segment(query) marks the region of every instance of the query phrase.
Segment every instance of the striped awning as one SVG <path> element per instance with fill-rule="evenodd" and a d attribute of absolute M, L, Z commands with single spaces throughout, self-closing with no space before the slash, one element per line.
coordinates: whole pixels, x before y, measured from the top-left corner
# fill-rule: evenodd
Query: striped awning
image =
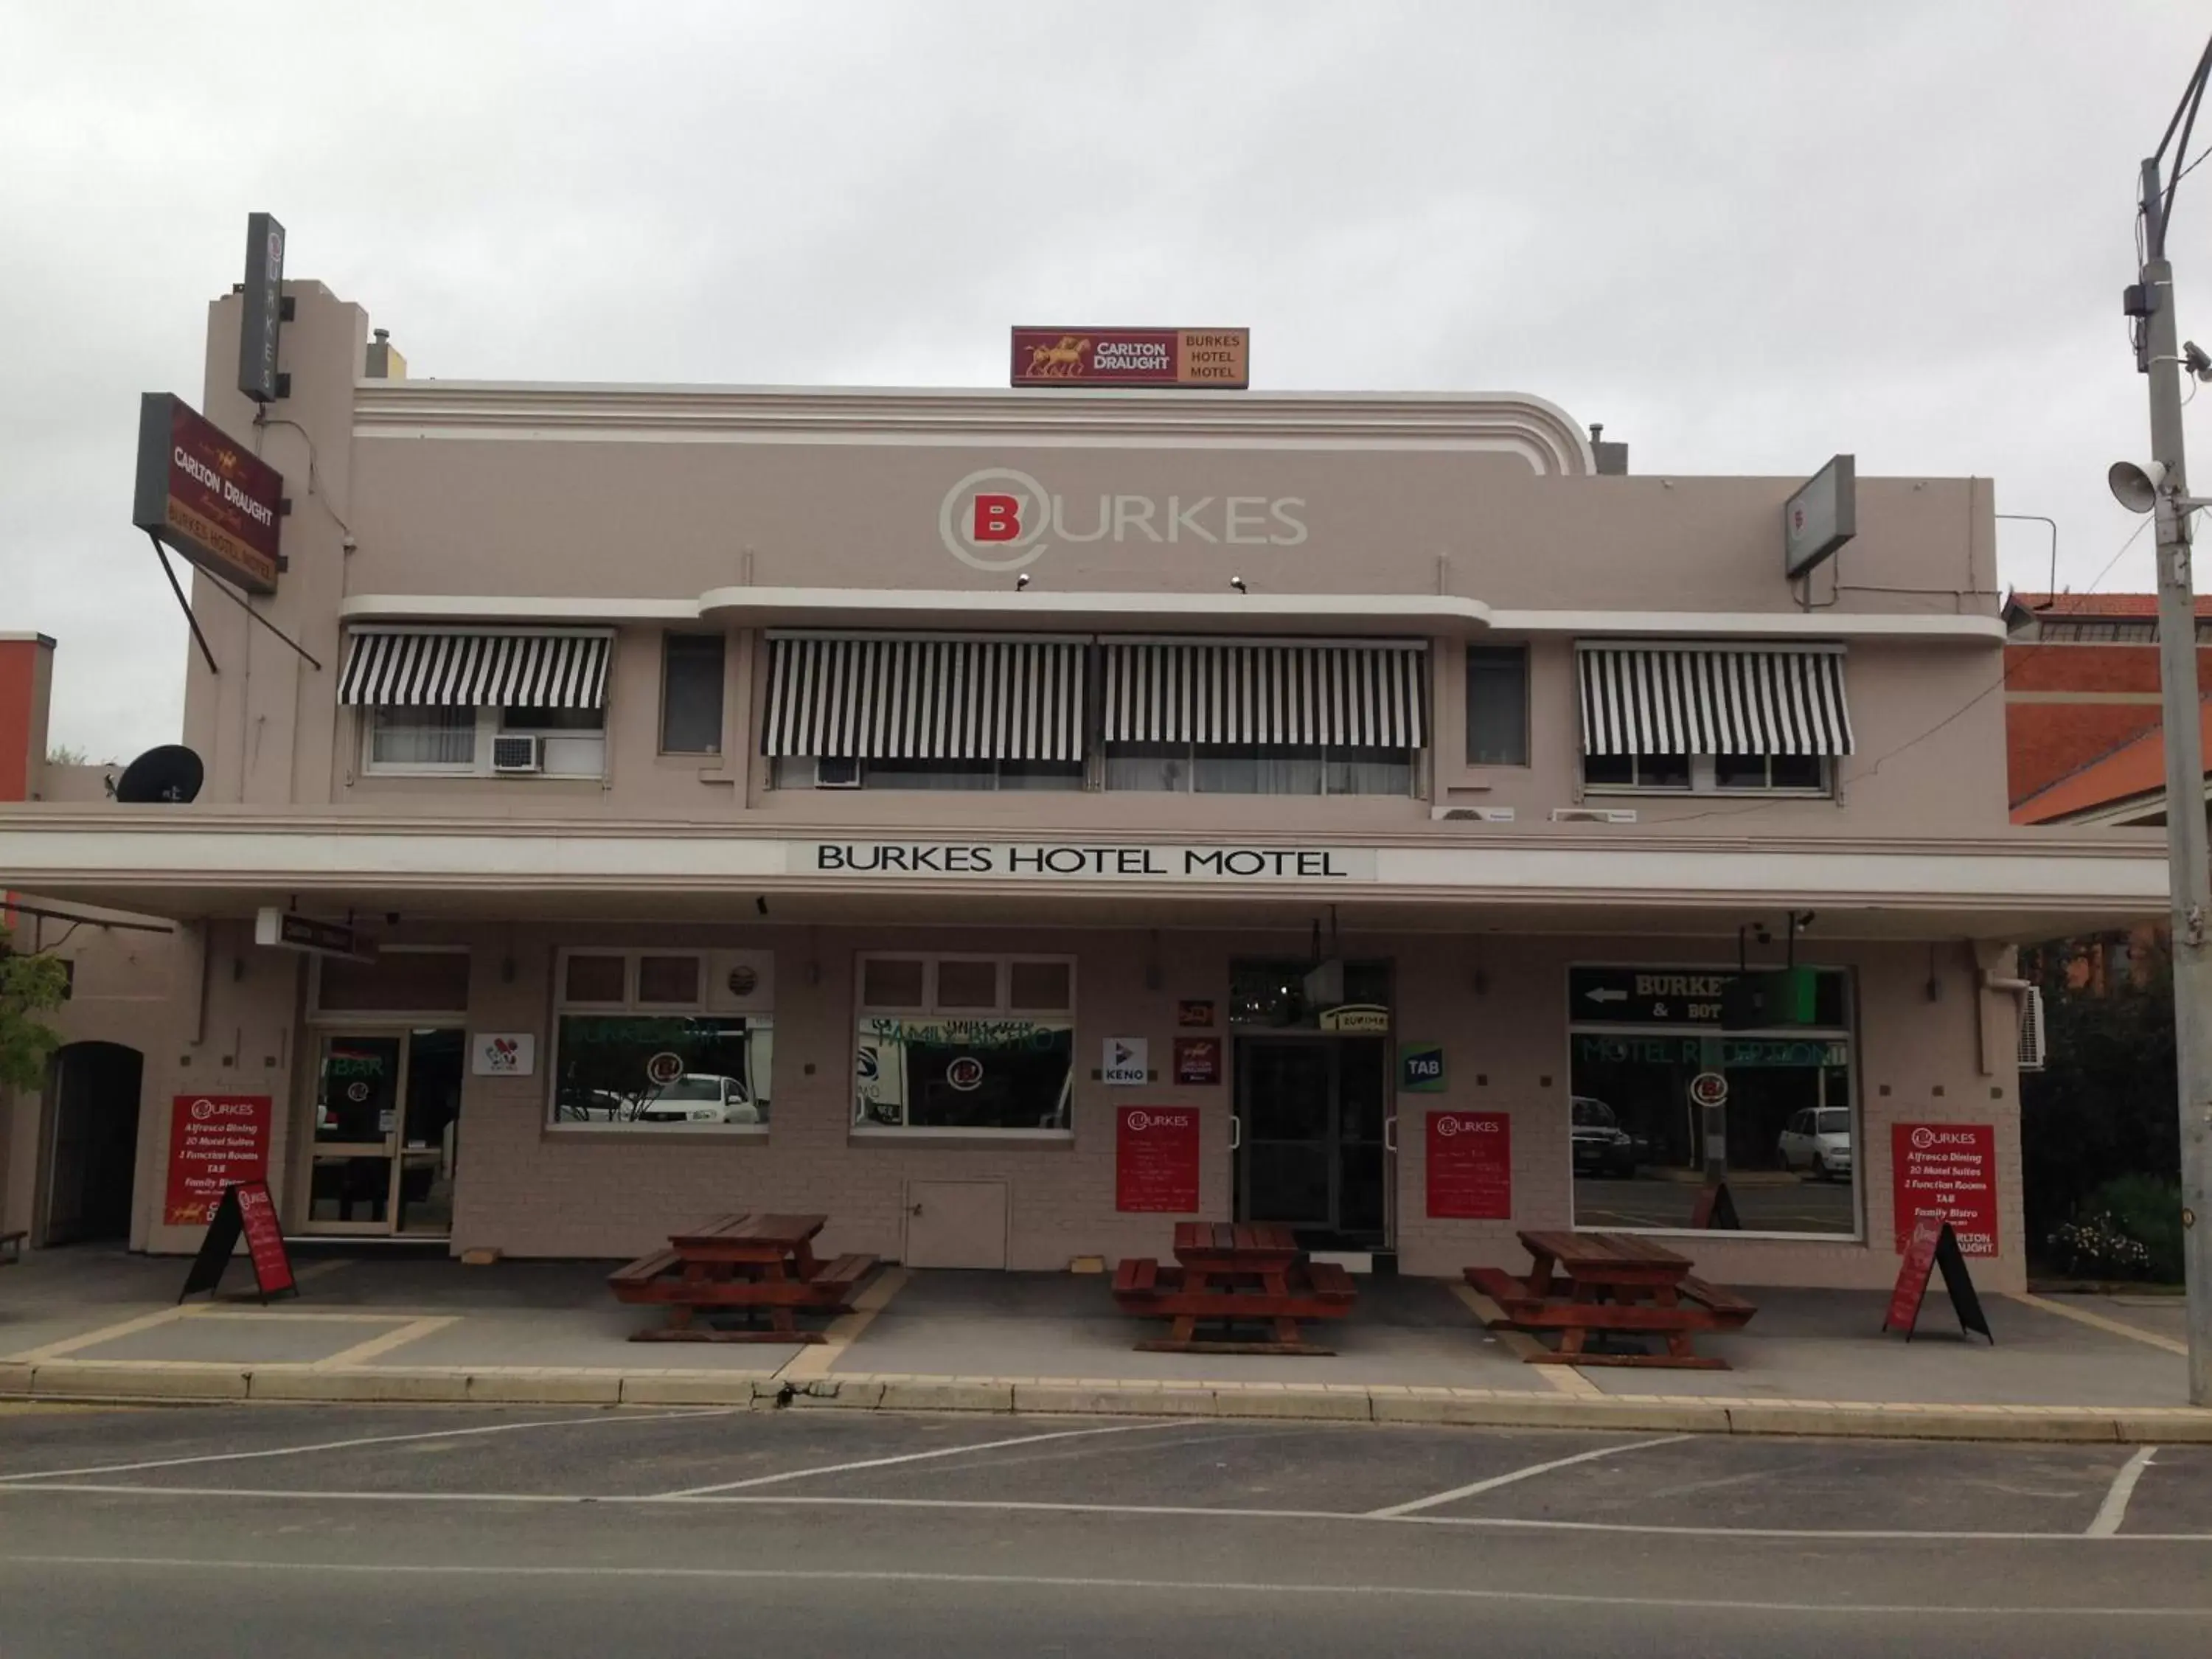
<path fill-rule="evenodd" d="M 1840 649 L 1742 648 L 1585 645 L 1578 648 L 1583 750 L 1592 756 L 1645 755 L 1846 756 L 1854 751 Z"/>
<path fill-rule="evenodd" d="M 1104 650 L 1104 741 L 1223 744 L 1328 744 L 1392 749 L 1425 747 L 1424 650 L 1418 643 L 1365 644 L 1109 641 Z"/>
<path fill-rule="evenodd" d="M 1079 761 L 1083 757 L 1084 645 L 1069 640 L 796 635 L 772 636 L 763 752 L 769 757 Z"/>
<path fill-rule="evenodd" d="M 472 707 L 489 705 L 574 708 L 604 708 L 611 635 L 603 633 L 494 630 L 447 631 L 357 629 L 351 633 L 340 684 L 340 702 L 344 705 Z"/>

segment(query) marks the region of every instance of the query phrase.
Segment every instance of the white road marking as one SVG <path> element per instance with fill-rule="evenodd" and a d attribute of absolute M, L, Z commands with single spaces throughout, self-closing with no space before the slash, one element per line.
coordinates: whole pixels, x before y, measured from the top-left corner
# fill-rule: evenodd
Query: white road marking
<path fill-rule="evenodd" d="M 2135 1489 L 2158 1449 L 2148 1445 L 2141 1448 L 2118 1469 L 2101 1504 L 2085 1532 L 2087 1537 L 2110 1537 L 2118 1533 Z"/>
<path fill-rule="evenodd" d="M 380 1445 L 453 1438 L 605 1422 L 634 1423 L 696 1417 L 716 1417 L 735 1414 L 741 1407 L 672 1411 L 641 1415 L 611 1413 L 606 1414 L 362 1437 L 286 1447 L 202 1455 L 50 1471 L 33 1471 L 0 1474 L 0 1490 L 24 1482 L 71 1477 L 128 1473 L 201 1464 L 271 1458 Z"/>
<path fill-rule="evenodd" d="M 1534 1465 L 1401 1504 L 1368 1511 L 1366 1518 L 1386 1519 L 1407 1516 L 1467 1498 L 1473 1497 L 1561 1468 L 1635 1451 L 1682 1442 L 1692 1437 L 1686 1434 L 1677 1434 L 1628 1443 L 1601 1448 Z"/>
<path fill-rule="evenodd" d="M 797 1570 L 761 1567 L 598 1566 L 584 1564 L 530 1565 L 323 1563 L 177 1557 L 23 1555 L 8 1559 L 13 1564 L 39 1567 L 79 1567 L 103 1571 L 131 1567 L 189 1571 L 288 1572 L 361 1576 L 398 1573 L 434 1577 L 538 1578 L 556 1577 L 752 1582 L 879 1583 L 983 1588 L 1171 1592 L 1192 1594 L 1413 1598 L 1698 1611 L 1831 1614 L 1852 1618 L 1943 1615 L 1983 1618 L 2203 1619 L 2212 1613 L 2212 1606 L 2172 1607 L 1800 1602 L 1686 1597 L 1647 1597 L 1453 1586 L 1176 1579 L 938 1572 L 888 1569 Z"/>
<path fill-rule="evenodd" d="M 34 1493 L 171 1499 L 369 1503 L 479 1504 L 511 1506 L 675 1506 L 775 1509 L 799 1506 L 1127 1516 L 1135 1518 L 1351 1522 L 1396 1526 L 1728 1539 L 1827 1541 L 2084 1542 L 2083 1534 L 2074 1533 L 1917 1529 L 1751 1528 L 1431 1515 L 1376 1516 L 1355 1511 L 1042 1501 L 870 1498 L 791 1495 L 710 1495 L 696 1497 L 577 1493 L 465 1492 L 131 1486 L 125 1484 L 42 1482 L 0 1485 L 0 1501 Z M 2212 1543 L 2212 1533 L 2113 1534 L 2109 1541 L 2125 1543 Z"/>
<path fill-rule="evenodd" d="M 923 1451 L 776 1473 L 730 1482 L 680 1490 L 656 1495 L 665 1500 L 698 1498 L 812 1477 L 884 1468 L 974 1453 L 1061 1440 L 1144 1431 L 1192 1426 L 1196 1419 L 1178 1419 L 1168 1421 L 1152 1421 L 1024 1436 L 994 1441 L 936 1448 Z"/>

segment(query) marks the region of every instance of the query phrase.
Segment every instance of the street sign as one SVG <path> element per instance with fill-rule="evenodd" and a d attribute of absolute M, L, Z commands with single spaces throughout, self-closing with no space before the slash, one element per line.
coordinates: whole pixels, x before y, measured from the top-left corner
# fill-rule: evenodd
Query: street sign
<path fill-rule="evenodd" d="M 298 951 L 311 954 L 373 962 L 376 954 L 374 945 L 362 940 L 352 926 L 322 921 L 266 905 L 257 911 L 255 938 L 257 945 Z"/>
<path fill-rule="evenodd" d="M 1630 968 L 1574 968 L 1570 971 L 1570 1020 L 1576 1024 L 1699 1024 L 1720 1027 L 1729 986 L 1739 977 L 1735 972 Z"/>

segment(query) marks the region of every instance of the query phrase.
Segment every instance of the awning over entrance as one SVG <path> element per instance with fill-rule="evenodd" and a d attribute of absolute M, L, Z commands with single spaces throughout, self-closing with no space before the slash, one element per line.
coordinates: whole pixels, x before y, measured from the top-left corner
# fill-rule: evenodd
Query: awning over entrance
<path fill-rule="evenodd" d="M 1677 648 L 1585 643 L 1578 651 L 1584 753 L 1594 756 L 1667 755 L 1845 756 L 1854 752 L 1840 647 Z"/>
<path fill-rule="evenodd" d="M 763 751 L 770 757 L 1077 761 L 1082 759 L 1084 644 L 1077 641 L 793 635 L 772 636 Z"/>
<path fill-rule="evenodd" d="M 351 632 L 340 684 L 340 702 L 348 705 L 598 708 L 605 706 L 611 635 L 603 631 L 385 629 L 358 628 Z"/>
<path fill-rule="evenodd" d="M 1404 750 L 1425 746 L 1424 647 L 1417 642 L 1371 644 L 1181 642 L 1110 641 L 1104 643 L 1104 740 L 1113 742 L 1325 744 Z"/>

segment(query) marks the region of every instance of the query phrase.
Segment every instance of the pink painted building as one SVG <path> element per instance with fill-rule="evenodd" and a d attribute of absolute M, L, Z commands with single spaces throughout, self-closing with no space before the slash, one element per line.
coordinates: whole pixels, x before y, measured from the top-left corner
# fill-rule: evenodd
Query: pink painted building
<path fill-rule="evenodd" d="M 1990 484 L 1966 478 L 1860 480 L 1855 539 L 1802 580 L 1783 574 L 1784 478 L 1638 476 L 1550 404 L 1524 396 L 833 390 L 401 380 L 358 307 L 297 281 L 269 421 L 234 390 L 240 301 L 211 307 L 204 412 L 285 474 L 284 572 L 257 608 L 311 663 L 197 578 L 192 591 L 219 672 L 190 663 L 185 737 L 209 775 L 191 805 L 0 807 L 0 870 L 19 889 L 174 921 L 179 981 L 148 1024 L 133 1243 L 177 1251 L 199 1233 L 170 1202 L 194 1103 L 264 1118 L 269 1173 L 291 1231 L 419 1235 L 523 1256 L 637 1254 L 683 1219 L 747 1206 L 827 1211 L 825 1244 L 924 1264 L 1054 1270 L 1079 1256 L 1163 1253 L 1177 1215 L 1289 1221 L 1314 1246 L 1425 1274 L 1520 1261 L 1516 1227 L 1687 1228 L 1705 1175 L 1723 1160 L 1742 1229 L 1697 1238 L 1700 1271 L 1737 1283 L 1887 1284 L 1899 1205 L 1954 1148 L 1960 1220 L 1996 1287 L 2021 1285 L 2014 943 L 2157 915 L 2165 877 L 2154 835 L 2025 830 L 2009 823 Z M 334 956 L 285 942 L 276 912 L 352 928 L 362 949 Z"/>

